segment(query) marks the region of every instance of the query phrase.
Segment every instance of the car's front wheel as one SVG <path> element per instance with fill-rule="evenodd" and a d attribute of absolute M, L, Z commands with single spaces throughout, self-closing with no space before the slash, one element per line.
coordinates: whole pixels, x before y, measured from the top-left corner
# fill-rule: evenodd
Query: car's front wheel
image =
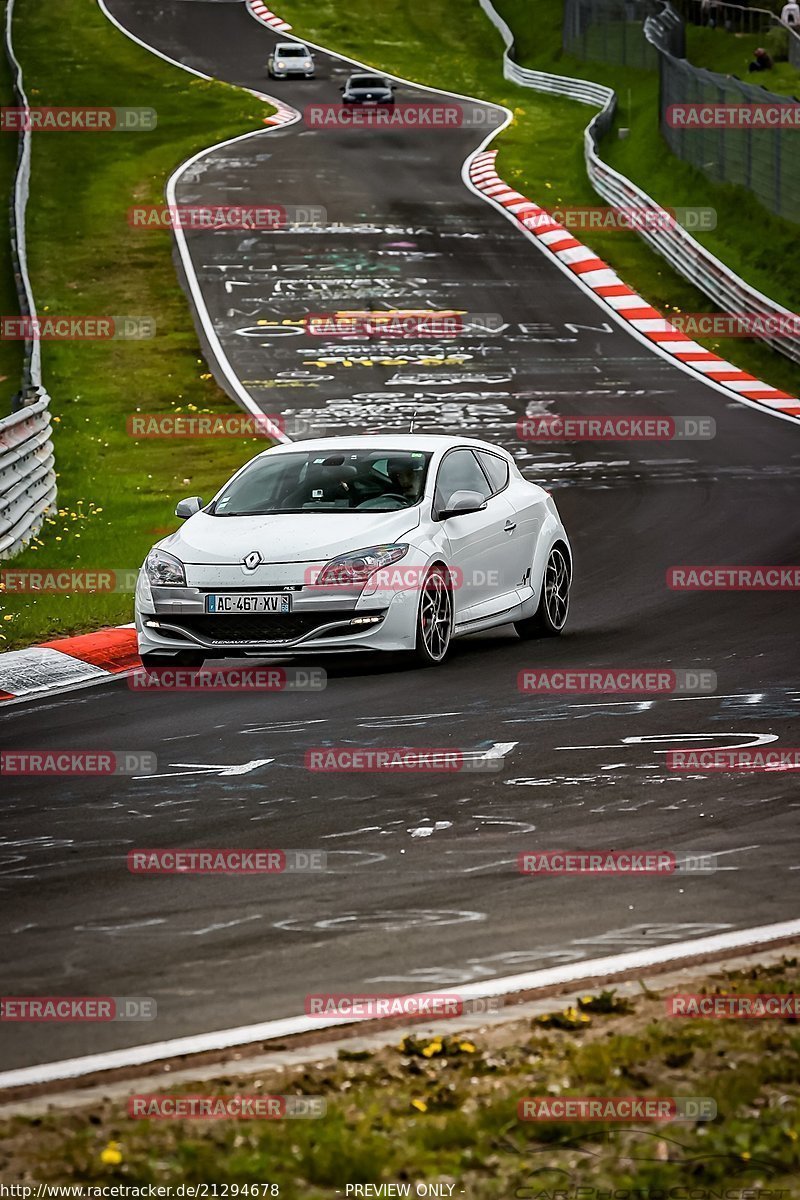
<path fill-rule="evenodd" d="M 545 570 L 539 604 L 536 612 L 532 617 L 523 619 L 514 623 L 515 630 L 522 639 L 551 636 L 560 636 L 565 626 L 569 610 L 571 579 L 569 563 L 566 554 L 560 546 L 556 545 L 551 549 Z"/>
<path fill-rule="evenodd" d="M 448 652 L 452 635 L 453 617 L 453 605 L 449 582 L 445 572 L 441 567 L 435 565 L 427 575 L 421 590 L 417 614 L 416 639 L 414 654 L 417 663 L 422 666 L 436 666 L 443 662 Z"/>

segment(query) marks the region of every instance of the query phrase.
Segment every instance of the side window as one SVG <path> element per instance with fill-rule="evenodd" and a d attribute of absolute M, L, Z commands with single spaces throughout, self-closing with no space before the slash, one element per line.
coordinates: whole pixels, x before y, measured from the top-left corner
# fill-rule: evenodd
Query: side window
<path fill-rule="evenodd" d="M 492 494 L 492 489 L 471 450 L 465 449 L 457 449 L 447 454 L 439 470 L 434 503 L 435 510 L 440 511 L 448 507 L 450 499 L 454 493 L 465 490 L 478 492 L 487 500 Z"/>
<path fill-rule="evenodd" d="M 501 491 L 507 486 L 509 479 L 509 467 L 507 462 L 497 455 L 482 451 L 477 451 L 478 456 L 483 467 L 489 477 L 494 493 Z"/>

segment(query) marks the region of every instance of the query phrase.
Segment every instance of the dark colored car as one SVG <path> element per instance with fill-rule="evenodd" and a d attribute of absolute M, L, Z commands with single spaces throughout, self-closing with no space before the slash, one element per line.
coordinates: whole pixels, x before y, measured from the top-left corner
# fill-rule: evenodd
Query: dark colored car
<path fill-rule="evenodd" d="M 358 73 L 350 76 L 346 84 L 340 89 L 343 93 L 342 98 L 344 103 L 371 105 L 394 103 L 393 85 L 384 77 L 374 74 Z"/>

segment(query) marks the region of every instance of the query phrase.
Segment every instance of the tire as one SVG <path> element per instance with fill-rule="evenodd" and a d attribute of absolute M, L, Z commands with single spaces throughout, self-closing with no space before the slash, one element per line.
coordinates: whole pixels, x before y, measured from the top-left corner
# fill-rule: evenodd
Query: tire
<path fill-rule="evenodd" d="M 201 652 L 187 651 L 180 651 L 174 655 L 151 653 L 145 653 L 141 655 L 142 666 L 147 670 L 157 670 L 161 668 L 179 667 L 186 668 L 201 668 L 205 661 L 205 657 Z"/>
<path fill-rule="evenodd" d="M 435 565 L 428 574 L 421 589 L 416 621 L 416 642 L 413 656 L 417 665 L 427 667 L 439 666 L 444 662 L 449 650 L 453 623 L 453 602 L 447 575 L 441 567 Z"/>
<path fill-rule="evenodd" d="M 569 611 L 571 580 L 569 561 L 565 552 L 558 544 L 551 549 L 545 569 L 539 605 L 535 615 L 513 623 L 519 637 L 525 640 L 540 637 L 551 637 L 560 636 L 566 624 Z"/>

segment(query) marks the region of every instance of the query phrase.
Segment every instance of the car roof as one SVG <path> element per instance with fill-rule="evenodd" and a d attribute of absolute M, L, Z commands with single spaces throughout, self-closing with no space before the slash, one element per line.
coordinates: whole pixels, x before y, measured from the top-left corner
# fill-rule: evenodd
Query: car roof
<path fill-rule="evenodd" d="M 450 448 L 461 447 L 486 450 L 508 458 L 508 452 L 501 447 L 476 439 L 443 435 L 403 434 L 372 434 L 351 436 L 341 435 L 325 438 L 305 439 L 290 443 L 281 443 L 261 453 L 272 454 L 301 450 L 305 452 L 324 451 L 332 452 L 344 449 L 360 449 L 421 451 L 440 455 Z"/>
<path fill-rule="evenodd" d="M 278 53 L 287 48 L 299 48 L 307 52 L 307 48 L 304 43 L 297 41 L 289 42 L 276 43 L 275 52 Z"/>

